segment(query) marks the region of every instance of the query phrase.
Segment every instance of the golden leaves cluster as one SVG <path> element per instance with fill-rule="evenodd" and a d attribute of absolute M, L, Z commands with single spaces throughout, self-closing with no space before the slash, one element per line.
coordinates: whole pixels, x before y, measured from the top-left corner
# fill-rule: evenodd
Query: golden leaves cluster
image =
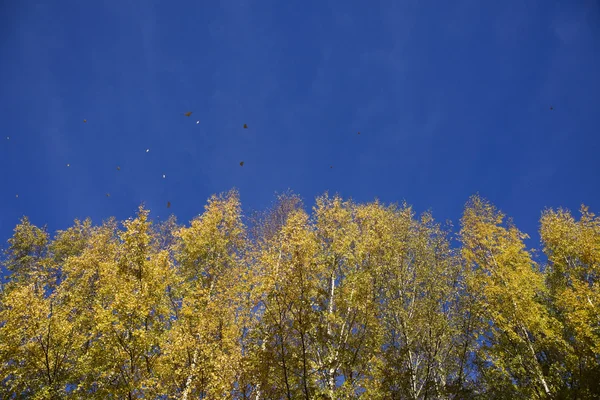
<path fill-rule="evenodd" d="M 599 388 L 600 320 L 599 316 L 600 220 L 583 206 L 578 220 L 565 210 L 546 210 L 542 215 L 540 232 L 547 260 L 540 260 L 525 244 L 526 237 L 489 202 L 475 195 L 466 205 L 455 245 L 451 227 L 438 225 L 430 212 L 417 216 L 409 205 L 361 204 L 326 194 L 317 198 L 311 213 L 306 212 L 299 197 L 289 192 L 279 196 L 271 209 L 254 215 L 246 227 L 238 193 L 234 191 L 210 198 L 203 213 L 183 227 L 173 218 L 155 225 L 144 207 L 121 224 L 111 219 L 96 227 L 88 219 L 52 236 L 24 217 L 9 241 L 3 265 L 11 274 L 0 295 L 0 392 L 4 398 L 199 398 L 327 398 L 554 398 L 565 397 L 592 398 Z"/>

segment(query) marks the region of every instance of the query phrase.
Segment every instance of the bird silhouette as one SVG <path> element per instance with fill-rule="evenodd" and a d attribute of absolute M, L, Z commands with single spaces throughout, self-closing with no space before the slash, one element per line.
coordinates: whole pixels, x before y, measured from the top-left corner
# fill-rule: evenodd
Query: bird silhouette
<path fill-rule="evenodd" d="M 190 117 L 192 114 L 192 112 L 190 111 L 183 114 L 187 117 Z"/>
<path fill-rule="evenodd" d="M 167 204 L 167 208 L 170 208 L 171 204 L 168 200 Z"/>
<path fill-rule="evenodd" d="M 239 165 L 243 167 L 244 163 L 244 161 L 241 161 Z"/>
<path fill-rule="evenodd" d="M 248 127 L 247 124 L 244 124 L 243 127 L 245 129 L 249 128 Z"/>

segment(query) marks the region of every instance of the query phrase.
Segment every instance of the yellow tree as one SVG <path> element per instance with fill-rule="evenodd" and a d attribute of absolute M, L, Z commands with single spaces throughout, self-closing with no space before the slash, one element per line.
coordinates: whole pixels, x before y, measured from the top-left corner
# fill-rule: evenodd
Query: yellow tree
<path fill-rule="evenodd" d="M 86 250 L 80 256 L 70 258 L 65 266 L 65 280 L 59 289 L 70 302 L 77 317 L 76 321 L 81 331 L 86 333 L 86 339 L 81 352 L 81 377 L 73 395 L 89 398 L 105 398 L 109 397 L 136 398 L 151 396 L 158 391 L 157 364 L 162 354 L 161 347 L 162 338 L 170 324 L 170 305 L 166 296 L 167 286 L 173 282 L 173 269 L 167 251 L 158 251 L 151 246 L 151 232 L 148 217 L 149 211 L 140 206 L 137 217 L 124 222 L 124 231 L 117 230 L 114 221 L 110 221 L 95 231 Z"/>
<path fill-rule="evenodd" d="M 368 377 L 370 360 L 368 355 L 373 343 L 373 333 L 376 322 L 376 309 L 373 299 L 373 290 L 371 278 L 372 266 L 367 261 L 367 257 L 360 233 L 359 219 L 372 211 L 371 207 L 361 208 L 350 201 L 343 201 L 338 195 L 331 198 L 326 194 L 317 198 L 314 213 L 316 233 L 319 246 L 317 270 L 317 289 L 315 301 L 315 348 L 317 381 L 322 394 L 331 399 L 342 397 L 354 397 L 363 390 L 365 381 Z"/>
<path fill-rule="evenodd" d="M 257 216 L 250 231 L 244 225 L 237 191 L 211 197 L 203 213 L 184 228 L 172 217 L 160 224 L 152 224 L 144 206 L 120 228 L 113 218 L 95 228 L 87 219 L 52 237 L 25 218 L 17 225 L 2 264 L 12 273 L 0 292 L 0 398 L 128 398 L 189 399 L 193 398 L 286 399 L 491 398 L 593 398 L 600 389 L 600 330 L 598 272 L 600 264 L 600 220 L 583 206 L 580 221 L 564 210 L 543 213 L 540 230 L 548 262 L 543 274 L 524 245 L 525 236 L 490 203 L 476 196 L 468 202 L 461 223 L 461 248 L 451 249 L 448 233 L 427 212 L 417 218 L 410 206 L 384 206 L 378 202 L 359 204 L 326 195 L 317 198 L 311 215 L 304 211 L 299 197 L 287 191 L 270 210 Z"/>
<path fill-rule="evenodd" d="M 45 231 L 32 225 L 26 218 L 16 227 L 14 236 L 9 240 L 8 256 L 5 263 L 12 273 L 10 282 L 1 295 L 0 320 L 0 376 L 7 377 L 0 383 L 0 387 L 7 393 L 19 396 L 31 396 L 35 398 L 54 398 L 67 396 L 67 386 L 76 380 L 77 354 L 77 346 L 82 343 L 82 336 L 75 327 L 68 303 L 57 288 L 62 279 L 64 261 L 70 256 L 78 254 L 82 251 L 90 232 L 90 220 L 81 223 L 75 220 L 75 226 L 65 231 L 58 233 L 54 240 L 50 241 Z"/>
<path fill-rule="evenodd" d="M 314 221 L 302 210 L 294 209 L 290 212 L 284 212 L 279 226 L 263 237 L 254 268 L 263 277 L 260 283 L 262 319 L 257 329 L 258 381 L 256 393 L 258 398 L 354 398 L 361 390 L 369 362 L 367 348 L 371 338 L 369 328 L 374 325 L 375 314 L 370 289 L 370 275 L 357 258 L 358 232 L 354 214 L 354 205 L 350 202 L 344 202 L 337 196 L 332 199 L 326 195 L 318 198 L 314 211 Z"/>
<path fill-rule="evenodd" d="M 250 394 L 257 400 L 268 398 L 287 398 L 291 394 L 290 383 L 287 376 L 289 368 L 286 349 L 288 344 L 283 340 L 285 325 L 290 315 L 282 305 L 282 292 L 286 282 L 282 277 L 285 246 L 284 227 L 289 236 L 288 220 L 295 214 L 302 211 L 302 200 L 296 195 L 289 191 L 278 196 L 272 207 L 266 211 L 254 213 L 251 218 L 251 247 L 247 253 L 247 261 L 251 268 L 251 289 L 249 296 L 252 300 L 248 307 L 252 316 L 252 323 L 248 330 L 248 343 L 247 352 L 249 364 L 249 378 Z"/>
<path fill-rule="evenodd" d="M 511 224 L 506 227 L 502 225 L 504 217 L 493 205 L 476 195 L 468 201 L 462 220 L 461 236 L 463 256 L 471 268 L 467 280 L 469 289 L 482 304 L 482 317 L 487 321 L 488 327 L 480 332 L 480 342 L 484 343 L 480 357 L 483 376 L 491 390 L 500 390 L 503 396 L 513 397 L 550 398 L 556 390 L 553 369 L 545 366 L 546 350 L 553 347 L 557 339 L 557 324 L 544 305 L 545 289 L 543 276 L 522 241 L 527 237 Z"/>
<path fill-rule="evenodd" d="M 257 263 L 255 267 L 262 278 L 257 283 L 257 290 L 259 294 L 257 306 L 261 315 L 261 322 L 253 335 L 256 343 L 254 347 L 256 362 L 259 366 L 256 370 L 256 398 L 311 398 L 315 390 L 312 380 L 314 361 L 310 334 L 312 330 L 313 318 L 312 303 L 315 297 L 316 261 L 317 242 L 313 231 L 308 222 L 308 215 L 300 209 L 289 214 L 279 232 L 267 238 L 256 258 Z"/>
<path fill-rule="evenodd" d="M 392 397 L 416 399 L 425 398 L 436 398 L 447 394 L 448 388 L 463 367 L 458 362 L 458 349 L 454 340 L 454 323 L 459 314 L 456 305 L 457 282 L 460 271 L 460 265 L 452 254 L 445 233 L 433 220 L 430 214 L 425 214 L 417 221 L 410 207 L 383 207 L 377 203 L 367 206 L 361 216 L 361 236 L 365 239 L 361 251 L 366 252 L 368 261 L 371 265 L 375 297 L 377 306 L 379 346 L 375 372 L 377 384 L 370 389 L 369 397 L 384 398 Z"/>
<path fill-rule="evenodd" d="M 24 217 L 19 224 L 15 227 L 13 236 L 8 240 L 9 246 L 6 252 L 6 259 L 4 263 L 7 270 L 11 272 L 11 282 L 20 282 L 33 283 L 35 290 L 46 290 L 48 285 L 52 285 L 52 276 L 53 268 L 49 265 L 48 254 L 48 247 L 50 240 L 49 236 L 45 228 L 40 228 L 30 223 L 28 218 Z"/>
<path fill-rule="evenodd" d="M 565 395 L 574 396 L 578 398 L 591 398 L 600 391 L 600 365 L 598 361 L 600 353 L 600 219 L 590 212 L 587 207 L 581 206 L 581 219 L 577 222 L 567 210 L 547 210 L 542 215 L 540 232 L 545 252 L 548 258 L 547 280 L 550 291 L 553 310 L 564 326 L 562 336 L 568 346 L 563 355 L 565 362 L 562 378 Z"/>
<path fill-rule="evenodd" d="M 246 319 L 243 307 L 244 295 L 249 291 L 243 259 L 246 232 L 241 220 L 241 208 L 237 192 L 231 191 L 225 195 L 214 196 L 209 200 L 205 213 L 192 221 L 190 227 L 182 228 L 176 232 L 175 257 L 177 261 L 178 294 L 177 317 L 164 342 L 165 365 L 161 367 L 162 384 L 166 393 L 184 398 L 212 398 L 231 395 L 235 389 L 236 383 L 243 374 L 242 339 Z"/>

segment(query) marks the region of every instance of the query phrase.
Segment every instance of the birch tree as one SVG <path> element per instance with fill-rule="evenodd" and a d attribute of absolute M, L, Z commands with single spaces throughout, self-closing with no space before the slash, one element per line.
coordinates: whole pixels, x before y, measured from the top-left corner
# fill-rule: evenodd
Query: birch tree
<path fill-rule="evenodd" d="M 181 399 L 220 397 L 232 392 L 242 365 L 240 336 L 242 319 L 240 312 L 239 294 L 247 291 L 244 280 L 242 254 L 244 249 L 245 229 L 241 221 L 241 209 L 237 192 L 233 191 L 223 196 L 213 196 L 206 207 L 205 213 L 192 221 L 190 227 L 184 227 L 174 233 L 177 240 L 176 258 L 178 267 L 178 282 L 181 301 L 177 319 L 168 334 L 164 345 L 165 355 L 169 361 L 169 368 L 165 368 L 164 383 L 170 393 L 179 393 Z"/>
<path fill-rule="evenodd" d="M 360 392 L 368 373 L 368 356 L 373 333 L 376 322 L 376 308 L 373 301 L 373 289 L 371 283 L 370 266 L 365 261 L 365 253 L 361 246 L 359 222 L 359 207 L 351 201 L 344 201 L 338 196 L 330 198 L 327 194 L 317 198 L 314 214 L 317 237 L 319 244 L 316 308 L 315 352 L 317 359 L 318 382 L 322 393 L 329 399 L 355 397 Z"/>
<path fill-rule="evenodd" d="M 52 243 L 45 229 L 37 228 L 25 217 L 16 228 L 13 236 L 10 240 L 5 265 L 13 272 L 9 283 L 0 294 L 0 378 L 0 388 L 3 393 L 16 395 L 18 399 L 24 397 L 47 399 L 66 396 L 66 385 L 76 380 L 77 349 L 84 339 L 75 324 L 68 300 L 56 289 L 61 282 L 63 267 L 62 263 L 68 254 L 75 255 L 81 252 L 90 228 L 89 220 L 83 223 L 75 220 L 75 226 L 63 232 L 59 232 Z"/>
<path fill-rule="evenodd" d="M 600 366 L 598 362 L 600 354 L 600 221 L 587 207 L 581 206 L 581 218 L 577 221 L 568 210 L 546 210 L 542 215 L 540 233 L 545 252 L 548 258 L 547 272 L 546 276 L 551 298 L 552 310 L 563 325 L 562 335 L 566 347 L 555 357 L 564 362 L 560 371 L 561 381 L 561 393 L 564 397 L 591 398 L 600 391 Z"/>
<path fill-rule="evenodd" d="M 600 390 L 600 290 L 597 283 L 600 263 L 600 220 L 584 206 L 577 220 L 566 210 L 547 210 L 542 214 L 540 233 L 547 260 L 541 269 L 533 251 L 525 246 L 526 235 L 486 200 L 474 195 L 465 207 L 457 243 L 452 242 L 452 226 L 437 223 L 429 211 L 418 216 L 409 205 L 385 205 L 377 201 L 361 204 L 326 194 L 317 198 L 310 214 L 292 191 L 279 195 L 271 209 L 255 214 L 246 228 L 238 192 L 234 191 L 210 197 L 203 213 L 184 226 L 172 216 L 161 224 L 152 223 L 149 210 L 141 205 L 135 216 L 120 223 L 112 218 L 95 227 L 90 220 L 79 221 L 53 236 L 23 217 L 9 240 L 1 265 L 11 274 L 0 288 L 0 399 L 70 399 L 159 399 L 226 398 L 250 400 L 283 399 L 499 399 L 594 398 Z"/>
<path fill-rule="evenodd" d="M 505 396 L 516 398 L 550 398 L 556 390 L 552 369 L 544 368 L 545 351 L 557 341 L 557 322 L 549 313 L 543 302 L 546 290 L 542 273 L 532 259 L 523 242 L 527 237 L 511 223 L 503 227 L 504 215 L 484 199 L 474 195 L 467 204 L 462 220 L 460 235 L 463 246 L 462 255 L 473 269 L 468 282 L 473 293 L 482 293 L 478 300 L 483 302 L 482 316 L 488 321 L 488 327 L 477 333 L 484 345 L 480 354 L 482 377 L 493 390 L 498 389 Z"/>

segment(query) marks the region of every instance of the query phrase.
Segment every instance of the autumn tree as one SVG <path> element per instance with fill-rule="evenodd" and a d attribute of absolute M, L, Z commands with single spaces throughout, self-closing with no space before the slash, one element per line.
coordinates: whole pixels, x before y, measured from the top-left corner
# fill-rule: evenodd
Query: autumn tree
<path fill-rule="evenodd" d="M 519 231 L 513 224 L 503 225 L 504 215 L 484 199 L 474 195 L 469 201 L 464 212 L 460 234 L 462 245 L 462 254 L 470 269 L 467 279 L 468 286 L 475 299 L 482 304 L 478 317 L 485 321 L 484 329 L 477 331 L 478 340 L 482 345 L 478 358 L 479 368 L 491 395 L 507 398 L 550 398 L 557 390 L 556 366 L 546 364 L 546 354 L 559 340 L 558 333 L 559 323 L 549 312 L 543 301 L 547 290 L 544 284 L 544 276 L 526 248 L 523 241 L 527 236 Z"/>
<path fill-rule="evenodd" d="M 331 198 L 326 194 L 317 199 L 314 209 L 316 235 L 319 244 L 317 285 L 315 347 L 319 388 L 329 399 L 354 397 L 364 390 L 363 386 L 369 375 L 369 355 L 374 343 L 374 329 L 377 324 L 370 267 L 365 261 L 365 252 L 361 252 L 361 244 L 359 220 L 359 207 L 351 201 L 343 201 L 338 195 Z"/>
<path fill-rule="evenodd" d="M 214 398 L 233 393 L 236 382 L 243 373 L 243 359 L 241 349 L 247 312 L 244 294 L 248 292 L 245 268 L 243 261 L 246 232 L 241 220 L 241 209 L 237 192 L 233 191 L 223 196 L 213 196 L 206 207 L 205 213 L 192 221 L 190 227 L 184 227 L 175 232 L 175 257 L 177 264 L 177 291 L 174 302 L 177 315 L 172 327 L 166 335 L 163 349 L 167 362 L 162 371 L 162 384 L 169 393 L 180 393 L 181 399 L 192 398 Z"/>
<path fill-rule="evenodd" d="M 546 276 L 551 299 L 551 312 L 560 320 L 563 328 L 561 332 L 566 348 L 554 357 L 563 362 L 561 370 L 561 395 L 582 398 L 592 398 L 600 392 L 600 365 L 599 361 L 600 349 L 600 220 L 583 205 L 580 210 L 581 218 L 577 221 L 568 210 L 546 210 L 542 215 L 540 232 L 548 262 Z"/>
<path fill-rule="evenodd" d="M 81 344 L 83 339 L 75 324 L 67 298 L 59 293 L 57 289 L 62 282 L 65 258 L 81 254 L 92 225 L 88 219 L 83 223 L 75 220 L 75 226 L 63 232 L 59 232 L 52 242 L 44 229 L 36 227 L 25 217 L 16 228 L 14 234 L 9 243 L 4 264 L 12 274 L 9 282 L 0 295 L 0 378 L 0 389 L 8 395 L 13 393 L 17 398 L 26 397 L 44 399 L 64 396 L 66 385 L 75 379 L 77 363 L 77 346 Z"/>
<path fill-rule="evenodd" d="M 95 226 L 88 218 L 53 236 L 23 217 L 9 240 L 1 266 L 11 274 L 0 288 L 0 398 L 181 399 L 203 398 L 264 399 L 345 399 L 594 398 L 600 390 L 600 331 L 598 273 L 600 262 L 600 220 L 584 206 L 578 221 L 566 210 L 547 210 L 542 214 L 540 233 L 547 260 L 539 261 L 525 245 L 526 236 L 492 204 L 476 195 L 465 206 L 457 242 L 453 242 L 453 226 L 438 224 L 429 211 L 418 216 L 409 205 L 384 205 L 378 201 L 362 204 L 326 194 L 317 198 L 310 214 L 298 196 L 289 191 L 278 196 L 273 206 L 244 222 L 239 194 L 234 191 L 210 197 L 203 213 L 184 226 L 173 217 L 155 224 L 143 204 L 134 217 L 120 223 L 113 218 Z"/>
<path fill-rule="evenodd" d="M 442 398 L 449 395 L 458 378 L 465 375 L 466 363 L 460 361 L 464 356 L 458 336 L 459 320 L 462 316 L 457 302 L 458 290 L 461 269 L 459 261 L 450 248 L 446 234 L 427 212 L 417 219 L 411 208 L 405 205 L 401 209 L 395 206 L 385 207 L 375 203 L 363 207 L 360 214 L 362 243 L 359 251 L 366 255 L 365 261 L 370 267 L 377 313 L 376 330 L 378 334 L 379 345 L 373 352 L 373 363 L 376 367 L 372 398 L 386 398 L 390 395 L 395 398 Z"/>

